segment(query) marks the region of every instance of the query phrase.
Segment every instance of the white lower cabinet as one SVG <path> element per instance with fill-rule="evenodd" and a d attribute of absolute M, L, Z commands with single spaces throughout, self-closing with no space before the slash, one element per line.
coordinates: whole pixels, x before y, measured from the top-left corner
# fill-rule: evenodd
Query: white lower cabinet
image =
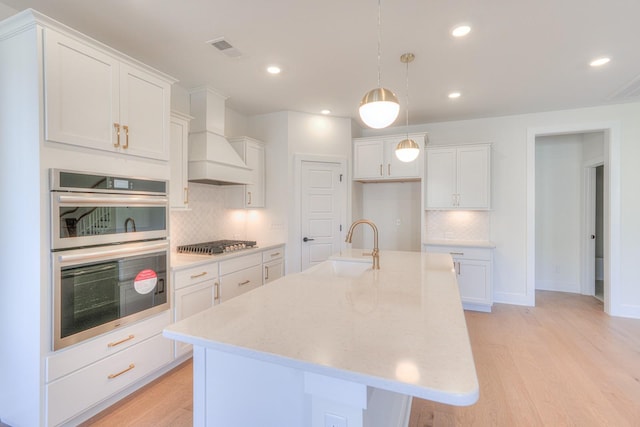
<path fill-rule="evenodd" d="M 269 283 L 283 276 L 284 276 L 284 245 L 273 249 L 264 251 L 262 256 L 263 268 L 263 284 Z"/>
<path fill-rule="evenodd" d="M 493 302 L 492 279 L 493 249 L 489 248 L 469 247 L 426 245 L 427 252 L 449 253 L 452 257 L 457 280 L 464 309 L 479 311 L 490 312 Z"/>
<path fill-rule="evenodd" d="M 220 287 L 219 300 L 221 303 L 256 288 L 262 284 L 263 277 L 262 274 L 262 254 L 258 253 L 250 255 L 243 256 L 220 262 Z"/>
<path fill-rule="evenodd" d="M 50 381 L 46 383 L 47 425 L 55 426 L 69 420 L 102 401 L 132 385 L 137 381 L 168 364 L 173 361 L 173 342 L 161 336 L 161 331 L 168 323 L 168 312 L 154 318 L 132 326 L 125 331 L 116 331 L 52 356 L 47 361 L 47 374 Z M 147 336 L 152 329 L 155 329 L 155 334 Z M 95 357 L 99 359 L 90 360 Z"/>
<path fill-rule="evenodd" d="M 219 285 L 218 278 L 218 262 L 208 263 L 175 271 L 173 276 L 174 290 L 174 321 L 179 321 L 211 307 L 215 304 Z M 175 342 L 175 357 L 177 358 L 191 352 L 192 345 L 181 342 Z"/>
<path fill-rule="evenodd" d="M 174 302 L 175 306 L 175 322 L 191 316 L 201 311 L 208 309 L 214 305 L 216 288 L 219 284 L 213 280 L 209 280 L 181 289 L 176 290 Z M 190 352 L 192 348 L 192 345 L 182 342 L 175 341 L 175 358 L 179 357 Z"/>

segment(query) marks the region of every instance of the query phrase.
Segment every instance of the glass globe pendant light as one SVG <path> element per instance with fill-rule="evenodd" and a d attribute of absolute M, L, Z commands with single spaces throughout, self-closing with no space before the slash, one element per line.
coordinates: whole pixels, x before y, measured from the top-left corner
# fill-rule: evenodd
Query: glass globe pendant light
<path fill-rule="evenodd" d="M 406 138 L 398 143 L 395 150 L 395 154 L 398 159 L 403 162 L 409 162 L 413 161 L 418 157 L 420 150 L 419 145 L 413 140 L 409 138 L 408 130 L 409 108 L 409 63 L 413 61 L 416 56 L 412 53 L 405 53 L 400 58 L 401 62 L 406 63 L 406 95 L 407 99 L 406 110 Z"/>
<path fill-rule="evenodd" d="M 359 115 L 363 122 L 368 126 L 375 129 L 382 129 L 392 124 L 397 118 L 399 111 L 399 103 L 397 97 L 391 90 L 381 87 L 381 69 L 380 65 L 381 49 L 381 9 L 380 0 L 378 0 L 378 87 L 367 92 L 361 100 L 359 108 Z"/>

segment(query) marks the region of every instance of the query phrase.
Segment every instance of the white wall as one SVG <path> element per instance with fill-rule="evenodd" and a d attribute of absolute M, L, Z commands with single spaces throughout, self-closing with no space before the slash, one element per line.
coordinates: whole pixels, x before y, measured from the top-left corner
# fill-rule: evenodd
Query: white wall
<path fill-rule="evenodd" d="M 377 225 L 379 232 L 379 246 L 381 250 L 421 251 L 421 182 L 391 182 L 389 183 L 371 183 L 361 184 L 362 217 L 372 220 Z M 361 235 L 363 239 L 357 240 L 362 248 L 372 248 L 373 234 L 370 227 L 359 227 L 354 232 L 354 239 Z"/>
<path fill-rule="evenodd" d="M 614 143 L 614 157 L 619 158 L 619 172 L 620 183 L 612 189 L 614 202 L 617 196 L 622 207 L 619 218 L 612 218 L 613 226 L 619 228 L 619 245 L 611 251 L 618 254 L 619 273 L 614 272 L 618 294 L 613 302 L 612 314 L 640 317 L 640 286 L 637 286 L 637 261 L 640 257 L 640 199 L 637 195 L 637 184 L 640 180 L 640 170 L 637 166 L 640 160 L 640 102 L 607 106 L 471 120 L 445 122 L 412 126 L 410 131 L 425 131 L 429 133 L 430 145 L 481 142 L 492 142 L 492 191 L 491 240 L 496 243 L 494 263 L 494 301 L 521 304 L 531 304 L 533 289 L 527 289 L 527 160 L 528 134 L 538 129 L 588 127 L 606 128 L 614 125 L 617 129 L 612 137 L 618 141 Z M 398 128 L 384 130 L 385 134 L 398 133 Z M 381 132 L 365 131 L 364 136 L 375 135 Z"/>
<path fill-rule="evenodd" d="M 583 192 L 583 138 L 581 134 L 548 136 L 536 138 L 536 220 L 535 285 L 536 289 L 551 290 L 579 293 L 581 289 L 580 285 L 581 265 L 581 231 L 584 201 L 582 196 Z"/>
<path fill-rule="evenodd" d="M 267 144 L 267 207 L 259 218 L 250 227 L 256 235 L 262 235 L 269 239 L 280 237 L 287 243 L 287 273 L 299 271 L 300 259 L 300 239 L 299 220 L 295 205 L 294 182 L 294 157 L 300 154 L 309 154 L 346 159 L 351 158 L 351 139 L 352 131 L 350 119 L 331 117 L 289 111 L 251 117 L 249 121 L 249 136 L 262 140 Z"/>

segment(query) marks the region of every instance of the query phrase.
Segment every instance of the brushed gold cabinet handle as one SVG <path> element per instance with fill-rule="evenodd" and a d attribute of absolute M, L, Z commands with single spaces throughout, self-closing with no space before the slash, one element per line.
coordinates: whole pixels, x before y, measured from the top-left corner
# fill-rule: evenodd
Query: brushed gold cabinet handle
<path fill-rule="evenodd" d="M 252 193 L 250 192 L 248 192 L 248 205 L 251 205 L 252 203 Z"/>
<path fill-rule="evenodd" d="M 192 275 L 191 274 L 190 278 L 193 279 L 200 277 L 202 277 L 208 274 L 206 271 L 198 274 Z"/>
<path fill-rule="evenodd" d="M 132 362 L 127 368 L 115 374 L 112 374 L 108 375 L 108 379 L 113 379 L 135 368 L 135 366 Z"/>
<path fill-rule="evenodd" d="M 279 256 L 280 254 L 280 252 L 275 252 L 277 253 L 273 253 L 269 256 L 274 257 Z"/>
<path fill-rule="evenodd" d="M 389 162 L 388 167 L 388 176 L 391 176 L 391 170 L 390 172 L 391 165 Z"/>
<path fill-rule="evenodd" d="M 189 200 L 189 191 L 188 187 L 185 187 L 184 190 L 184 203 L 187 204 L 188 204 Z"/>
<path fill-rule="evenodd" d="M 456 255 L 463 256 L 464 254 L 464 252 L 449 252 L 451 256 L 452 255 Z"/>
<path fill-rule="evenodd" d="M 131 340 L 135 338 L 136 337 L 132 334 L 128 336 L 128 337 L 118 341 L 109 343 L 108 346 L 110 348 L 114 347 Z"/>
<path fill-rule="evenodd" d="M 114 147 L 120 147 L 120 125 L 119 123 L 115 123 L 113 124 L 116 130 L 117 140 L 116 144 L 114 144 Z"/>
<path fill-rule="evenodd" d="M 219 284 L 220 283 L 216 282 L 214 284 L 214 300 L 218 300 L 219 298 Z"/>
<path fill-rule="evenodd" d="M 125 131 L 125 143 L 123 146 L 124 149 L 127 149 L 129 145 L 129 128 L 127 125 L 123 125 L 122 127 Z"/>
<path fill-rule="evenodd" d="M 269 276 L 268 278 L 269 274 L 269 267 L 267 266 L 265 266 L 265 280 L 268 280 Z"/>
<path fill-rule="evenodd" d="M 242 286 L 250 283 L 250 280 L 246 280 L 243 282 L 237 284 L 240 286 Z"/>
<path fill-rule="evenodd" d="M 380 164 L 380 176 L 383 176 L 383 166 L 384 165 Z"/>

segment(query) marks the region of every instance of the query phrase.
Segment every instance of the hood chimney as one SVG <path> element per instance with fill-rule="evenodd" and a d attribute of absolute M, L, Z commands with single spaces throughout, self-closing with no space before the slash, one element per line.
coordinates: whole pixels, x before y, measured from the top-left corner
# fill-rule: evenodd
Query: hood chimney
<path fill-rule="evenodd" d="M 191 123 L 191 128 L 189 136 L 189 168 L 188 177 L 189 181 L 214 185 L 251 184 L 251 171 L 224 137 L 225 115 L 225 102 L 226 98 L 209 88 L 200 88 L 190 92 L 190 112 L 194 118 Z"/>

